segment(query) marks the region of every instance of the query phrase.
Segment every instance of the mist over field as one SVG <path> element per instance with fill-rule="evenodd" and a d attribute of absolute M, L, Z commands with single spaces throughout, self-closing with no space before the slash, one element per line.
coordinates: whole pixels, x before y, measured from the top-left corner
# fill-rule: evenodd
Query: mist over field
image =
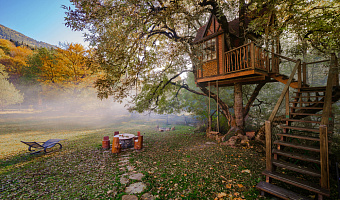
<path fill-rule="evenodd" d="M 160 115 L 152 113 L 131 113 L 127 111 L 127 100 L 122 103 L 115 102 L 111 99 L 105 99 L 101 100 L 97 98 L 95 90 L 92 88 L 73 94 L 69 91 L 60 91 L 57 93 L 53 90 L 53 99 L 48 96 L 36 95 L 32 92 L 34 88 L 26 87 L 26 90 L 22 90 L 27 99 L 20 105 L 16 105 L 10 106 L 0 111 L 0 153 L 2 158 L 12 154 L 27 150 L 27 147 L 19 141 L 33 141 L 42 142 L 51 139 L 71 139 L 87 137 L 88 134 L 98 134 L 97 140 L 99 144 L 102 138 L 102 133 L 105 132 L 111 137 L 115 131 L 130 131 L 125 127 L 132 128 L 139 128 L 131 125 L 138 122 L 140 129 L 149 124 L 156 129 L 157 126 L 167 128 L 179 125 L 187 125 L 197 123 L 192 117 L 183 114 L 177 115 Z M 130 132 L 135 134 L 136 130 Z"/>

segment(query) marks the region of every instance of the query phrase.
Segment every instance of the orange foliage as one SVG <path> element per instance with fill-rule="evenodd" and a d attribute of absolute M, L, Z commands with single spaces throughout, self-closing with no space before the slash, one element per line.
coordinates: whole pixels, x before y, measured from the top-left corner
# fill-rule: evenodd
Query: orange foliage
<path fill-rule="evenodd" d="M 6 71 L 8 72 L 12 75 L 23 75 L 23 69 L 27 64 L 27 60 L 28 56 L 32 54 L 32 50 L 26 47 L 22 47 L 20 46 L 16 47 L 13 43 L 9 41 L 4 39 L 0 39 L 0 49 L 2 50 L 0 53 L 0 63 L 2 64 L 6 67 Z"/>

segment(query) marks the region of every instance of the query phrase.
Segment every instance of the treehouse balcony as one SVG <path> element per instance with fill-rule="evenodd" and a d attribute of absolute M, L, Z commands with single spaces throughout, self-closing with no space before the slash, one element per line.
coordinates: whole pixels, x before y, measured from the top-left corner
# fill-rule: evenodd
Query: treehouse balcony
<path fill-rule="evenodd" d="M 247 44 L 226 52 L 218 51 L 216 56 L 212 56 L 207 53 L 204 54 L 199 58 L 203 61 L 200 67 L 195 68 L 195 74 L 196 82 L 207 86 L 209 81 L 214 86 L 218 80 L 218 86 L 230 86 L 236 84 L 234 83 L 251 84 L 258 83 L 262 81 L 270 81 L 270 75 L 279 73 L 279 59 L 273 54 L 271 54 L 263 49 L 254 45 L 254 43 L 249 43 Z M 207 49 L 207 43 L 203 48 Z"/>

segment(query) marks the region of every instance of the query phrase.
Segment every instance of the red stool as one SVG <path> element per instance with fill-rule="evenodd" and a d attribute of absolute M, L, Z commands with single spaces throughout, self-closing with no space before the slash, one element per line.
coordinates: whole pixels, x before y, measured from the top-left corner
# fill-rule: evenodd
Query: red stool
<path fill-rule="evenodd" d="M 110 148 L 110 143 L 109 136 L 105 136 L 103 139 L 102 144 L 102 148 L 107 150 L 108 149 Z"/>

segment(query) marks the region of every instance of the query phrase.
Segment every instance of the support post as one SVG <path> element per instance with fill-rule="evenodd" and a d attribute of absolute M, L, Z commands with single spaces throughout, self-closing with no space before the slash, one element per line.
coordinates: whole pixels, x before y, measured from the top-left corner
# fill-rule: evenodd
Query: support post
<path fill-rule="evenodd" d="M 301 62 L 298 67 L 298 87 L 301 88 L 302 87 L 302 83 L 301 70 Z"/>
<path fill-rule="evenodd" d="M 335 54 L 332 54 L 331 57 L 331 64 L 334 69 L 333 72 L 334 72 L 334 76 L 335 76 L 333 80 L 334 80 L 334 81 L 333 85 L 335 86 L 339 86 L 339 74 L 338 63 L 337 58 Z"/>
<path fill-rule="evenodd" d="M 254 69 L 255 69 L 255 46 L 253 41 L 251 44 L 250 52 L 251 50 L 251 68 Z"/>
<path fill-rule="evenodd" d="M 208 112 L 209 126 L 208 130 L 210 134 L 211 131 L 211 118 L 210 113 L 211 109 L 210 105 L 211 107 L 211 99 L 210 101 L 211 95 L 211 91 L 210 82 L 208 82 L 209 90 L 209 103 L 208 110 L 209 108 Z"/>
<path fill-rule="evenodd" d="M 327 135 L 328 129 L 326 125 L 320 125 L 319 129 L 320 133 L 320 158 L 321 166 L 320 164 L 321 170 L 321 187 L 325 189 L 329 189 L 329 172 L 328 153 L 328 137 Z"/>
<path fill-rule="evenodd" d="M 289 99 L 290 101 L 289 96 L 289 89 L 288 87 L 285 97 L 285 115 L 287 116 L 285 116 L 288 120 L 290 117 L 290 110 Z"/>
<path fill-rule="evenodd" d="M 219 128 L 220 130 L 219 123 L 219 91 L 218 80 L 216 81 L 217 95 L 217 110 L 216 108 L 217 112 L 217 131 L 219 134 Z"/>
<path fill-rule="evenodd" d="M 265 124 L 265 131 L 266 149 L 266 170 L 268 171 L 272 171 L 273 167 L 272 166 L 272 135 L 271 130 L 272 126 L 271 121 L 266 121 Z"/>
<path fill-rule="evenodd" d="M 306 64 L 304 61 L 302 65 L 303 80 L 303 86 L 305 87 L 307 84 L 307 71 Z"/>

